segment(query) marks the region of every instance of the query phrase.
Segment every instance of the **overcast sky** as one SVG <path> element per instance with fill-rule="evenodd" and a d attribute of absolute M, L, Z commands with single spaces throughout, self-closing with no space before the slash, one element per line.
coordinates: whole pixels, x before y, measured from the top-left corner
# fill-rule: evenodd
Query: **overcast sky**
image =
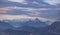
<path fill-rule="evenodd" d="M 52 18 L 52 19 L 54 18 L 55 19 L 55 18 L 60 18 L 59 14 L 60 12 L 59 13 L 58 12 L 56 13 L 55 11 L 52 12 L 52 11 L 51 12 L 46 12 L 46 13 L 45 12 L 43 13 L 43 12 L 41 13 L 41 12 L 36 12 L 41 10 L 48 10 L 49 9 L 43 8 L 43 9 L 40 9 L 38 8 L 38 9 L 30 9 L 30 8 L 25 8 L 24 7 L 22 8 L 21 7 L 19 8 L 19 7 L 14 7 L 12 8 L 10 7 L 11 8 L 7 7 L 7 8 L 0 8 L 0 14 L 3 13 L 4 14 L 4 13 L 8 13 L 7 11 L 9 10 L 9 13 L 10 13 L 10 11 L 11 11 L 11 13 L 15 13 L 15 11 L 13 12 L 10 10 L 14 8 L 18 10 L 19 9 L 22 10 L 23 9 L 23 11 L 27 10 L 26 13 L 28 13 L 29 15 L 32 15 L 32 16 L 40 16 L 40 15 L 44 17 L 47 17 L 47 18 Z M 54 5 L 55 3 L 60 3 L 60 0 L 44 0 L 46 2 L 50 4 Z M 13 2 L 23 3 L 24 2 L 24 0 L 8 0 Z M 2 17 L 0 17 L 1 19 Z M 19 13 L 20 11 L 18 12 Z M 58 15 L 56 16 L 56 15 Z M 3 0 L 4 1 L 4 0 Z M 7 0 L 6 1 L 7 1 Z M 20 9 L 21 8 L 21 9 Z M 58 8 L 59 9 L 59 8 Z M 28 12 L 29 12 L 29 13 Z M 45 13 L 45 14 L 44 13 Z M 1 15 L 0 15 L 1 16 Z M 52 15 L 52 16 L 51 15 Z M 5 18 L 5 17 L 4 17 Z"/>
<path fill-rule="evenodd" d="M 54 4 L 53 5 L 57 3 L 60 3 L 60 0 L 46 0 L 44 1 L 50 4 Z"/>
<path fill-rule="evenodd" d="M 53 5 L 57 3 L 60 3 L 60 0 L 43 0 L 46 2 L 50 4 L 54 4 Z M 8 1 L 18 2 L 22 3 L 24 0 L 10 0 Z"/>

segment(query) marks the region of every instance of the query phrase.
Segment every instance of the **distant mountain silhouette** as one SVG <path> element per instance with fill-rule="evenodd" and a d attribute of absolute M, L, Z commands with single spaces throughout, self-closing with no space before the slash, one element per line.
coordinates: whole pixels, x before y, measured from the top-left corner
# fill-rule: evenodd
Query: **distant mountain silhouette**
<path fill-rule="evenodd" d="M 9 29 L 2 31 L 0 34 L 1 35 L 30 35 L 30 32 L 21 30 L 18 30 Z"/>
<path fill-rule="evenodd" d="M 45 24 L 45 22 L 41 22 L 37 17 L 35 20 L 30 20 L 26 22 L 22 22 L 22 24 L 20 23 L 22 26 L 19 27 L 18 28 L 14 28 L 12 29 L 12 28 L 10 28 L 11 26 L 9 25 L 9 22 L 5 24 L 5 22 L 0 22 L 0 23 L 3 23 L 5 29 L 5 25 L 7 26 L 7 28 L 6 29 L 0 32 L 0 35 L 4 34 L 5 35 L 9 34 L 9 35 L 20 35 L 21 34 L 21 35 L 30 35 L 30 34 L 37 35 L 37 34 L 40 35 L 44 30 L 47 25 L 47 24 Z M 6 24 L 7 24 L 7 25 Z M 8 27 L 9 27 L 9 28 Z M 2 28 L 1 28 L 2 29 Z M 7 28 L 8 28 L 8 29 Z"/>
<path fill-rule="evenodd" d="M 30 20 L 23 22 L 25 21 L 21 22 L 18 22 L 18 26 L 20 23 L 21 26 L 19 27 L 23 26 L 27 26 L 36 27 L 44 27 L 49 25 L 45 23 L 47 22 L 43 22 L 41 21 L 37 18 L 34 20 L 28 19 Z"/>
<path fill-rule="evenodd" d="M 44 31 L 46 32 L 43 32 L 45 33 L 41 35 L 60 35 L 60 21 L 57 21 L 55 22 L 51 25 L 46 27 Z M 45 31 L 45 30 L 46 30 L 47 31 Z"/>
<path fill-rule="evenodd" d="M 12 29 L 13 27 L 13 26 L 5 22 L 0 21 L 0 31 L 3 31 L 7 29 Z"/>
<path fill-rule="evenodd" d="M 1 21 L 0 22 L 0 35 L 4 34 L 15 35 L 21 35 L 19 34 L 24 35 L 31 35 L 29 34 L 36 35 L 60 35 L 60 21 L 56 21 L 50 25 L 48 25 L 44 22 L 40 21 L 37 17 L 35 20 L 31 20 L 31 18 L 29 21 L 23 22 L 18 22 L 20 23 L 20 27 L 14 27 L 9 24 L 10 23 L 12 22 L 5 23 L 7 22 Z"/>
<path fill-rule="evenodd" d="M 4 33 L 4 34 L 17 35 L 21 34 L 21 35 L 29 35 L 32 34 L 32 35 L 37 35 L 38 34 L 38 35 L 60 35 L 60 28 L 59 27 L 60 27 L 60 21 L 57 21 L 52 24 L 49 27 L 48 25 L 44 26 L 46 24 L 43 22 L 40 21 L 39 19 L 35 19 L 35 20 L 30 20 L 26 22 L 23 22 L 23 24 L 21 24 L 22 26 L 12 29 L 10 25 L 3 23 L 0 21 L 0 23 L 2 23 L 2 24 L 0 24 L 0 26 L 2 25 L 3 28 L 5 28 L 6 26 L 9 26 L 7 27 L 8 29 L 6 29 L 4 31 L 1 32 L 0 30 L 1 33 L 0 34 Z M 33 25 L 42 25 L 42 26 L 38 26 L 37 28 L 36 26 Z M 32 23 L 30 24 L 30 23 Z M 3 26 L 4 25 L 4 27 Z M 5 26 L 5 25 L 7 25 Z M 2 28 L 0 27 L 2 29 Z M 37 24 L 36 24 L 37 23 Z M 42 24 L 41 24 L 42 23 Z M 43 26 L 43 27 L 42 26 Z M 8 27 L 9 27 L 9 28 Z M 8 33 L 7 33 L 8 32 Z"/>
<path fill-rule="evenodd" d="M 41 33 L 44 33 L 44 30 L 45 32 L 47 28 L 45 28 L 49 25 L 45 24 L 46 23 L 41 21 L 37 18 L 34 20 L 30 20 L 26 22 L 24 22 L 20 25 L 23 25 L 19 27 L 14 30 L 20 30 L 27 31 L 33 34 L 34 35 L 38 35 L 36 34 L 41 35 Z"/>

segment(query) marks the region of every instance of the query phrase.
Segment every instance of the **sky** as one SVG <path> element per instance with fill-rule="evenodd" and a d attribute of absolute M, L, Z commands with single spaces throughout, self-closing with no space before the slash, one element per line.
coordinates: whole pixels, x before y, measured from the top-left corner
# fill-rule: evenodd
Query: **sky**
<path fill-rule="evenodd" d="M 0 8 L 0 19 L 2 22 L 3 20 L 10 20 L 13 21 L 13 20 L 17 20 L 18 21 L 19 20 L 23 21 L 23 20 L 26 21 L 30 19 L 32 20 L 35 20 L 37 17 L 40 21 L 42 21 L 42 22 L 46 22 L 48 23 L 51 24 L 51 22 L 54 22 L 55 20 L 60 19 L 60 15 L 59 14 L 60 14 L 60 12 L 57 12 L 57 10 L 59 10 L 60 8 L 57 8 L 57 10 L 56 9 L 54 10 L 54 9 L 49 9 L 49 8 L 24 8 L 24 7 L 17 7 L 17 6 L 14 7 L 12 6 L 12 7 L 3 7 L 3 8 Z M 50 3 L 48 4 L 55 5 L 56 3 L 60 3 L 60 0 L 44 0 L 44 2 Z M 18 2 L 18 3 L 26 4 L 26 1 L 25 0 L 8 0 L 8 1 L 12 1 L 12 2 Z M 33 2 L 33 3 L 36 3 L 39 4 L 38 2 Z M 5 0 L 2 1 L 5 1 Z M 15 14 L 13 15 L 13 14 Z M 6 1 L 7 1 L 7 0 Z M 34 0 L 33 0 L 34 1 Z M 17 15 L 18 14 L 18 15 Z"/>
<path fill-rule="evenodd" d="M 18 2 L 22 3 L 24 0 L 10 0 L 8 1 Z"/>
<path fill-rule="evenodd" d="M 57 3 L 60 3 L 60 0 L 46 0 L 44 1 L 50 4 L 54 4 L 53 5 Z"/>
<path fill-rule="evenodd" d="M 27 15 L 27 14 L 30 16 L 31 14 L 32 16 L 39 16 L 40 15 L 40 16 L 43 16 L 45 18 L 45 17 L 48 17 L 49 18 L 50 17 L 51 18 L 51 17 L 54 18 L 55 20 L 56 14 L 57 16 L 60 17 L 58 16 L 58 12 L 55 12 L 55 9 L 54 12 L 51 11 L 51 12 L 44 12 L 44 13 L 43 12 L 38 12 L 42 10 L 44 11 L 44 10 L 51 10 L 47 8 L 42 8 L 40 9 L 38 8 L 38 9 L 33 9 L 33 8 L 24 8 L 24 7 L 5 7 L 5 8 L 0 8 L 0 14 L 3 13 L 4 14 L 4 13 L 8 13 L 9 12 L 9 15 L 10 13 L 15 14 L 18 13 L 18 14 L 21 14 L 21 12 L 20 11 L 22 11 L 23 12 L 23 14 L 25 16 L 25 14 Z M 55 3 L 60 3 L 60 0 L 44 0 L 46 2 L 50 4 L 53 4 L 54 5 Z M 9 0 L 9 1 L 18 2 L 18 3 L 23 3 L 24 2 L 24 0 Z M 17 10 L 17 12 L 13 10 Z M 26 11 L 25 13 L 24 11 Z M 13 8 L 14 8 L 14 9 Z M 51 9 L 52 10 L 52 9 Z M 19 12 L 18 12 L 19 11 Z M 59 12 L 60 13 L 60 12 Z M 0 15 L 1 16 L 1 15 Z M 11 16 L 12 16 L 12 15 Z"/>
<path fill-rule="evenodd" d="M 43 0 L 46 2 L 50 4 L 55 5 L 56 3 L 60 3 L 60 0 Z M 8 0 L 10 1 L 22 3 L 25 1 L 23 0 Z"/>
<path fill-rule="evenodd" d="M 5 16 L 5 13 L 6 15 L 10 15 L 11 17 L 9 17 L 7 16 L 8 19 L 10 19 L 10 18 L 13 19 L 13 18 L 16 18 L 16 16 L 15 15 L 22 17 L 20 15 L 25 16 L 27 17 L 27 16 L 30 16 L 30 17 L 33 16 L 33 17 L 44 17 L 44 18 L 49 18 L 50 19 L 51 18 L 51 19 L 55 19 L 59 17 L 59 15 L 58 15 L 60 12 L 57 12 L 56 10 L 48 9 L 48 8 L 38 8 L 38 9 L 35 9 L 35 8 L 24 8 L 24 7 L 5 7 L 5 8 L 0 8 L 0 13 L 2 13 Z M 4 20 L 6 17 L 4 17 Z M 15 14 L 14 16 L 13 14 Z M 2 16 L 1 14 L 0 16 Z M 1 19 L 2 17 L 0 17 Z M 23 18 L 25 18 L 24 16 Z M 12 16 L 13 15 L 13 17 Z M 49 11 L 48 11 L 49 10 Z M 18 15 L 17 14 L 18 14 Z M 18 17 L 17 18 L 18 18 Z"/>

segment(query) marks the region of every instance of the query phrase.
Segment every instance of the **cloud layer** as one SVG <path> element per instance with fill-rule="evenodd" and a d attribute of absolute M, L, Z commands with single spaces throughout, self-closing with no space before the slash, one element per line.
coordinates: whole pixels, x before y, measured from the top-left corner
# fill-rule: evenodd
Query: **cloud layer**
<path fill-rule="evenodd" d="M 29 16 L 40 17 L 52 19 L 60 19 L 59 12 L 60 14 L 59 10 L 60 12 L 60 8 L 54 8 L 56 9 L 48 8 L 30 8 L 18 7 L 3 7 L 5 8 L 0 8 L 1 11 L 0 12 L 1 14 L 14 15 L 25 15 Z"/>
<path fill-rule="evenodd" d="M 60 16 L 59 16 L 60 14 L 59 13 L 60 13 L 59 11 L 60 11 L 60 8 L 26 8 L 26 7 L 16 7 L 16 6 L 15 7 L 3 7 L 3 8 L 0 8 L 0 14 L 7 14 L 7 15 L 27 15 L 27 16 L 34 16 L 34 17 L 43 17 L 43 18 L 49 18 L 49 19 L 60 19 Z M 25 0 L 8 0 L 8 1 L 18 2 L 18 3 L 25 3 L 26 1 Z M 45 0 L 46 2 L 49 2 L 49 3 L 55 3 L 56 1 L 52 0 L 50 2 L 49 0 Z M 33 0 L 34 2 L 31 2 L 35 4 L 39 4 L 38 2 L 36 2 L 36 0 Z M 6 0 L 7 1 L 7 0 Z M 57 1 L 58 2 L 58 1 Z"/>
<path fill-rule="evenodd" d="M 56 5 L 56 3 L 60 3 L 60 0 L 43 0 L 43 1 L 53 5 Z M 27 3 L 28 0 L 27 1 L 26 0 L 8 0 L 8 1 L 12 1 L 13 2 L 23 3 L 24 4 Z M 38 1 L 38 0 L 32 0 L 32 1 Z M 30 0 L 31 1 L 31 0 Z M 40 1 L 40 0 L 39 1 Z M 34 2 L 33 3 L 34 3 Z"/>
<path fill-rule="evenodd" d="M 0 8 L 0 14 L 8 13 L 7 12 L 8 9 L 4 8 Z"/>
<path fill-rule="evenodd" d="M 55 5 L 57 4 L 55 3 L 60 3 L 60 0 L 46 0 L 44 1 L 50 4 Z"/>

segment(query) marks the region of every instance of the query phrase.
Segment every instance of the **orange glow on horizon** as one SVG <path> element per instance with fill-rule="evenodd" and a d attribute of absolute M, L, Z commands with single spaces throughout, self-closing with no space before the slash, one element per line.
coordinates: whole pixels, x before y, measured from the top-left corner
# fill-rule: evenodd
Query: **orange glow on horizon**
<path fill-rule="evenodd" d="M 7 9 L 5 8 L 0 8 L 0 14 L 2 14 L 7 13 Z"/>

